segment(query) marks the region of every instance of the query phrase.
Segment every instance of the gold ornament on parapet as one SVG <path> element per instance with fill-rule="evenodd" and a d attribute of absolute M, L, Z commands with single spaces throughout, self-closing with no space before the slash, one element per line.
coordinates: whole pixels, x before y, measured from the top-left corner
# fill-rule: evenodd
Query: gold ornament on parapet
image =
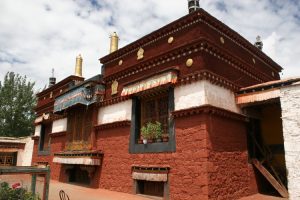
<path fill-rule="evenodd" d="M 123 64 L 123 60 L 119 60 L 118 64 L 119 66 Z"/>
<path fill-rule="evenodd" d="M 225 41 L 223 37 L 220 37 L 220 41 L 223 45 L 225 42 Z"/>
<path fill-rule="evenodd" d="M 118 93 L 118 83 L 115 79 L 112 83 L 111 88 L 111 95 L 114 95 Z"/>
<path fill-rule="evenodd" d="M 137 53 L 137 60 L 143 59 L 144 55 L 144 49 L 142 48 L 140 48 Z"/>
<path fill-rule="evenodd" d="M 187 58 L 186 65 L 187 67 L 191 67 L 193 64 L 193 59 L 189 58 L 188 60 Z"/>
<path fill-rule="evenodd" d="M 168 40 L 168 41 L 169 44 L 173 43 L 174 39 L 173 37 L 169 37 Z"/>

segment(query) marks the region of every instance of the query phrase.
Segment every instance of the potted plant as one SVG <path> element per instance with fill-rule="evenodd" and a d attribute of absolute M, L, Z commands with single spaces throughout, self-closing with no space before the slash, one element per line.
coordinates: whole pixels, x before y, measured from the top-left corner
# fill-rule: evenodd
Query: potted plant
<path fill-rule="evenodd" d="M 147 126 L 143 126 L 141 129 L 141 137 L 143 141 L 144 145 L 145 143 L 146 145 L 149 138 L 149 132 Z"/>
<path fill-rule="evenodd" d="M 156 121 L 154 128 L 155 130 L 155 137 L 157 142 L 161 142 L 162 140 L 162 134 L 163 130 L 162 132 L 162 127 L 160 122 Z"/>
<path fill-rule="evenodd" d="M 153 143 L 154 140 L 156 135 L 156 127 L 154 123 L 150 122 L 147 123 L 148 134 L 149 136 L 148 141 L 149 143 Z"/>
<path fill-rule="evenodd" d="M 149 122 L 141 128 L 141 136 L 143 139 L 143 144 L 152 143 L 154 139 L 159 140 L 161 141 L 162 133 L 161 123 L 157 121 L 155 123 Z"/>
<path fill-rule="evenodd" d="M 141 136 L 137 141 L 138 144 L 143 144 L 143 140 Z"/>

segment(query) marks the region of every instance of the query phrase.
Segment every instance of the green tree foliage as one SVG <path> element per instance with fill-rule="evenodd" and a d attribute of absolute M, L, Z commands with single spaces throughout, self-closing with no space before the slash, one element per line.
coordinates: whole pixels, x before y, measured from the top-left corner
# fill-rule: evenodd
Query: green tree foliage
<path fill-rule="evenodd" d="M 11 136 L 15 137 L 22 136 L 26 136 L 30 135 L 33 131 L 34 110 L 33 109 L 35 105 L 36 101 L 35 95 L 33 89 L 35 83 L 33 82 L 27 81 L 27 78 L 13 72 L 8 72 L 5 76 L 2 84 L 0 80 L 0 136 Z"/>

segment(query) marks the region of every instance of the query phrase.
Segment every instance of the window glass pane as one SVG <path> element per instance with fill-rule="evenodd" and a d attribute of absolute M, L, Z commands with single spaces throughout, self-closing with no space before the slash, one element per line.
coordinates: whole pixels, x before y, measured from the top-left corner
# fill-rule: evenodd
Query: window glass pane
<path fill-rule="evenodd" d="M 141 102 L 141 126 L 144 126 L 149 122 L 155 123 L 156 121 L 160 122 L 162 127 L 163 133 L 168 133 L 168 91 L 164 90 L 166 91 L 157 91 L 152 93 L 152 94 L 145 96 L 142 97 Z"/>

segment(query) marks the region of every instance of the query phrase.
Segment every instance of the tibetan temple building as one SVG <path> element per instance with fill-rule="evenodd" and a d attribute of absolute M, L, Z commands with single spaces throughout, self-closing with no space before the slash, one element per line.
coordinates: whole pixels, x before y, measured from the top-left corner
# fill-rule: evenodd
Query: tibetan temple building
<path fill-rule="evenodd" d="M 157 196 L 167 200 L 237 199 L 259 192 L 296 199 L 300 197 L 299 172 L 296 163 L 300 164 L 299 147 L 295 144 L 300 141 L 299 131 L 300 95 L 300 78 L 281 80 L 279 74 L 282 68 L 264 53 L 260 41 L 253 45 L 236 32 L 199 7 L 198 1 L 189 1 L 190 9 L 189 14 L 145 36 L 118 50 L 118 37 L 115 32 L 111 38 L 111 53 L 99 59 L 102 65 L 98 75 L 86 80 L 82 77 L 82 59 L 80 55 L 76 58 L 75 75 L 71 75 L 57 83 L 51 78 L 51 85 L 37 95 L 38 101 L 36 109 L 37 117 L 35 121 L 33 164 L 41 164 L 50 165 L 52 179 L 64 182 L 78 183 L 93 188 L 100 188 L 129 193 Z"/>

